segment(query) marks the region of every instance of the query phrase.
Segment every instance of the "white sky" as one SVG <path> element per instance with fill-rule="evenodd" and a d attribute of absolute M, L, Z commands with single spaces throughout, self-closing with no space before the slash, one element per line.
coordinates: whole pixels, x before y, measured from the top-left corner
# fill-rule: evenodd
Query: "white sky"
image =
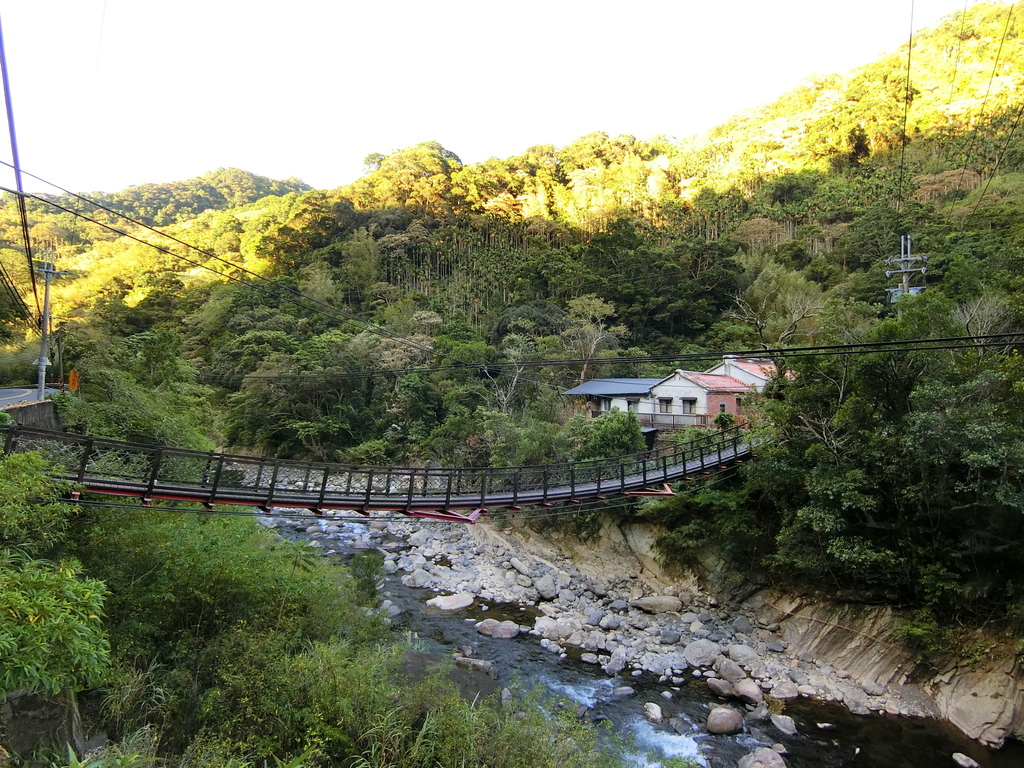
<path fill-rule="evenodd" d="M 802 0 L 694 2 L 690 0 L 521 0 L 505 3 L 483 0 L 286 0 L 0 0 L 0 8 L 22 169 L 76 191 L 115 191 L 134 184 L 186 179 L 220 167 L 237 167 L 274 178 L 298 177 L 318 188 L 333 188 L 361 176 L 365 156 L 435 139 L 468 163 L 514 155 L 535 144 L 564 145 L 592 130 L 648 138 L 660 133 L 681 138 L 708 129 L 736 112 L 772 101 L 810 75 L 848 71 L 906 43 L 912 22 L 917 30 L 965 7 L 965 0 Z M 0 160 L 11 160 L 6 130 L 0 129 Z M 47 191 L 40 183 L 25 179 L 25 189 Z"/>

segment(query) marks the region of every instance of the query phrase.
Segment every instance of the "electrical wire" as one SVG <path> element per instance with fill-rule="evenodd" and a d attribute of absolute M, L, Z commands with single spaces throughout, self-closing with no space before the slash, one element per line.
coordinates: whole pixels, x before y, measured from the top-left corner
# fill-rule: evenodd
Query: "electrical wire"
<path fill-rule="evenodd" d="M 981 106 L 978 111 L 977 125 L 984 113 L 998 69 L 1001 54 L 1008 32 L 1013 14 L 1014 5 L 1010 4 L 1008 8 L 1006 21 L 997 51 L 992 70 Z M 964 154 L 964 164 L 958 184 L 957 189 L 961 187 L 970 159 L 971 152 L 978 136 L 977 126 L 972 134 L 971 139 Z"/>
<path fill-rule="evenodd" d="M 960 29 L 957 38 L 957 45 L 956 54 L 953 72 L 951 80 L 949 97 L 947 101 L 947 110 L 951 107 L 958 73 L 967 14 L 968 0 L 964 0 L 964 7 L 960 16 Z"/>
<path fill-rule="evenodd" d="M 961 350 L 1005 346 L 1024 343 L 1024 332 L 955 337 L 925 338 L 832 345 L 825 345 L 766 350 L 762 349 L 725 352 L 687 353 L 583 360 L 579 359 L 533 360 L 514 363 L 495 362 L 470 368 L 486 369 L 484 374 L 518 366 L 533 367 L 577 367 L 585 362 L 592 367 L 605 365 L 707 361 L 721 361 L 724 355 L 746 358 L 797 358 L 843 354 L 875 354 L 889 351 L 910 352 Z M 376 369 L 369 371 L 317 372 L 286 374 L 248 374 L 243 377 L 248 380 L 270 380 L 304 378 L 357 379 L 378 375 L 396 375 L 425 374 L 464 370 L 466 366 L 436 366 L 395 369 Z M 230 377 L 230 374 L 203 374 L 209 378 Z M 578 381 L 576 374 L 566 372 L 560 376 Z"/>
<path fill-rule="evenodd" d="M 36 313 L 42 322 L 38 290 L 32 255 L 31 239 L 29 230 L 27 212 L 24 195 L 22 176 L 15 126 L 9 74 L 7 66 L 6 51 L 2 29 L 0 25 L 0 72 L 2 76 L 6 111 L 13 164 L 9 166 L 14 170 L 18 204 L 22 234 L 27 262 L 36 308 Z"/>
<path fill-rule="evenodd" d="M 313 311 L 339 321 L 357 324 L 380 336 L 404 343 L 423 352 L 435 353 L 432 349 L 353 314 L 307 295 L 296 289 L 282 285 L 253 271 L 138 220 L 90 198 L 66 189 L 54 183 L 28 172 L 24 174 L 65 194 L 115 216 L 131 224 L 197 252 L 209 259 L 222 263 L 259 281 L 269 284 L 271 288 L 262 291 L 281 299 L 288 300 L 307 311 Z M 122 236 L 129 237 L 138 242 L 229 279 L 233 279 L 245 285 L 259 289 L 256 285 L 235 278 L 198 262 L 188 260 L 179 254 L 128 234 L 114 227 L 87 216 L 81 212 L 66 208 L 54 201 L 42 196 L 27 194 L 33 199 L 96 224 Z M 317 306 L 312 307 L 288 299 L 285 292 Z M 440 352 L 435 354 L 463 363 L 458 359 Z M 8 163 L 0 160 L 0 164 L 11 167 Z"/>
<path fill-rule="evenodd" d="M 901 146 L 896 205 L 896 214 L 900 213 L 904 199 L 903 183 L 905 166 L 906 147 L 908 142 L 907 127 L 911 96 L 911 61 L 914 37 L 913 33 L 914 11 L 914 0 L 911 0 L 910 31 L 908 42 L 906 80 L 904 101 L 903 122 L 901 132 Z"/>
<path fill-rule="evenodd" d="M 474 367 L 473 365 L 419 343 L 337 308 L 308 296 L 286 286 L 281 286 L 273 281 L 186 242 L 127 217 L 101 205 L 95 204 L 101 209 L 122 217 L 130 222 L 200 253 L 209 258 L 229 265 L 233 268 L 274 286 L 273 290 L 225 273 L 159 245 L 148 241 L 80 212 L 43 197 L 25 192 L 23 197 L 28 197 L 92 223 L 118 235 L 127 238 L 192 265 L 212 272 L 223 278 L 257 290 L 261 292 L 289 302 L 304 310 L 316 313 L 342 323 L 351 323 L 379 336 L 411 346 L 421 352 L 446 357 L 465 367 Z M 309 306 L 285 294 L 291 294 L 319 306 Z M 2 191 L 17 193 L 5 187 L 0 187 Z M 85 197 L 74 195 L 87 202 L 91 202 Z"/>
<path fill-rule="evenodd" d="M 970 220 L 977 212 L 988 191 L 990 185 L 994 177 L 1011 142 L 1024 113 L 1024 102 L 1022 102 L 1010 131 L 1001 149 L 991 173 L 988 177 L 984 187 L 969 215 L 964 218 L 961 228 L 961 232 Z"/>

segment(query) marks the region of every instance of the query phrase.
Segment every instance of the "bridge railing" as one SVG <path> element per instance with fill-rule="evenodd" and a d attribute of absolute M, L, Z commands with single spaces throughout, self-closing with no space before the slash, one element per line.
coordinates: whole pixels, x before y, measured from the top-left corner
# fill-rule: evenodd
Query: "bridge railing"
<path fill-rule="evenodd" d="M 744 436 L 739 428 L 705 434 L 690 441 L 637 454 L 599 460 L 503 468 L 372 467 L 318 462 L 305 462 L 207 452 L 124 442 L 9 425 L 0 428 L 5 453 L 38 450 L 51 463 L 56 477 L 72 481 L 89 490 L 126 495 L 215 502 L 232 501 L 270 506 L 413 508 L 511 506 L 587 498 L 660 484 L 728 460 L 740 454 Z"/>

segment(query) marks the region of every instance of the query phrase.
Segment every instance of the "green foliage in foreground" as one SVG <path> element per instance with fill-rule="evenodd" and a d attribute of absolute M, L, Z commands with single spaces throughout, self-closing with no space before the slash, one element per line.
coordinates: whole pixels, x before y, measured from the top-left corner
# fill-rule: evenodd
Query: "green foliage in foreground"
<path fill-rule="evenodd" d="M 99 753 L 81 756 L 62 747 L 69 757 L 53 764 L 87 768 L 130 768 L 164 761 L 185 768 L 343 766 L 347 768 L 462 768 L 473 765 L 494 768 L 610 768 L 620 764 L 602 735 L 536 693 L 508 701 L 463 699 L 448 678 L 451 662 L 430 662 L 427 674 L 410 672 L 411 641 L 394 637 L 374 607 L 379 566 L 361 559 L 352 571 L 318 557 L 310 548 L 285 542 L 248 519 L 200 514 L 185 516 L 158 508 L 130 512 L 100 508 L 71 518 L 74 507 L 57 504 L 40 457 L 22 454 L 0 460 L 0 650 L 0 694 L 21 688 L 61 694 L 73 702 L 74 691 L 103 685 L 103 727 L 120 740 Z M 33 516 L 43 523 L 37 530 L 26 524 Z"/>
<path fill-rule="evenodd" d="M 73 694 L 77 690 L 100 683 L 106 668 L 109 649 L 101 624 L 105 592 L 103 582 L 79 576 L 80 565 L 59 549 L 74 508 L 57 502 L 60 488 L 44 479 L 42 459 L 34 455 L 0 456 L 0 660 L 0 695 L 21 689 L 37 692 Z"/>
<path fill-rule="evenodd" d="M 610 766 L 616 763 L 599 745 L 595 734 L 577 723 L 549 717 L 534 698 L 511 708 L 489 701 L 465 702 L 445 677 L 446 664 L 419 681 L 402 671 L 408 646 L 394 641 L 378 614 L 365 608 L 378 600 L 370 586 L 378 570 L 360 561 L 352 577 L 344 567 L 329 565 L 308 548 L 277 540 L 247 519 L 104 511 L 82 529 L 82 559 L 109 585 L 108 622 L 115 661 L 105 708 L 109 726 L 124 735 L 146 726 L 159 728 L 162 755 L 191 755 L 195 765 L 260 765 L 306 753 L 309 765 L 366 766 Z"/>

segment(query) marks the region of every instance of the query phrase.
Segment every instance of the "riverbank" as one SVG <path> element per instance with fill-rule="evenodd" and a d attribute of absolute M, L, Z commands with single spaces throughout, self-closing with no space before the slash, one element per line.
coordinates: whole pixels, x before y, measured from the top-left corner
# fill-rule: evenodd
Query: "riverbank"
<path fill-rule="evenodd" d="M 637 552 L 646 546 L 635 531 L 619 537 L 606 533 L 598 544 L 543 538 L 528 529 L 498 529 L 484 525 L 470 526 L 399 521 L 373 523 L 367 528 L 350 529 L 329 520 L 313 524 L 278 520 L 301 529 L 312 545 L 322 549 L 381 549 L 385 570 L 410 587 L 459 595 L 457 606 L 473 599 L 536 607 L 532 624 L 498 628 L 498 622 L 482 622 L 480 630 L 507 636 L 526 631 L 540 638 L 541 646 L 559 656 L 573 655 L 619 679 L 648 673 L 657 679 L 666 700 L 682 685 L 702 685 L 753 723 L 774 719 L 781 729 L 791 725 L 771 715 L 797 700 L 840 703 L 856 714 L 882 713 L 907 717 L 939 717 L 942 713 L 926 686 L 908 681 L 915 667 L 910 656 L 880 642 L 867 643 L 872 652 L 863 654 L 847 637 L 852 630 L 868 641 L 879 627 L 856 628 L 853 616 L 830 616 L 781 596 L 761 594 L 742 603 L 722 602 L 700 590 L 692 578 L 671 583 Z M 810 652 L 814 648 L 835 650 L 833 657 L 850 659 L 852 669 Z"/>

